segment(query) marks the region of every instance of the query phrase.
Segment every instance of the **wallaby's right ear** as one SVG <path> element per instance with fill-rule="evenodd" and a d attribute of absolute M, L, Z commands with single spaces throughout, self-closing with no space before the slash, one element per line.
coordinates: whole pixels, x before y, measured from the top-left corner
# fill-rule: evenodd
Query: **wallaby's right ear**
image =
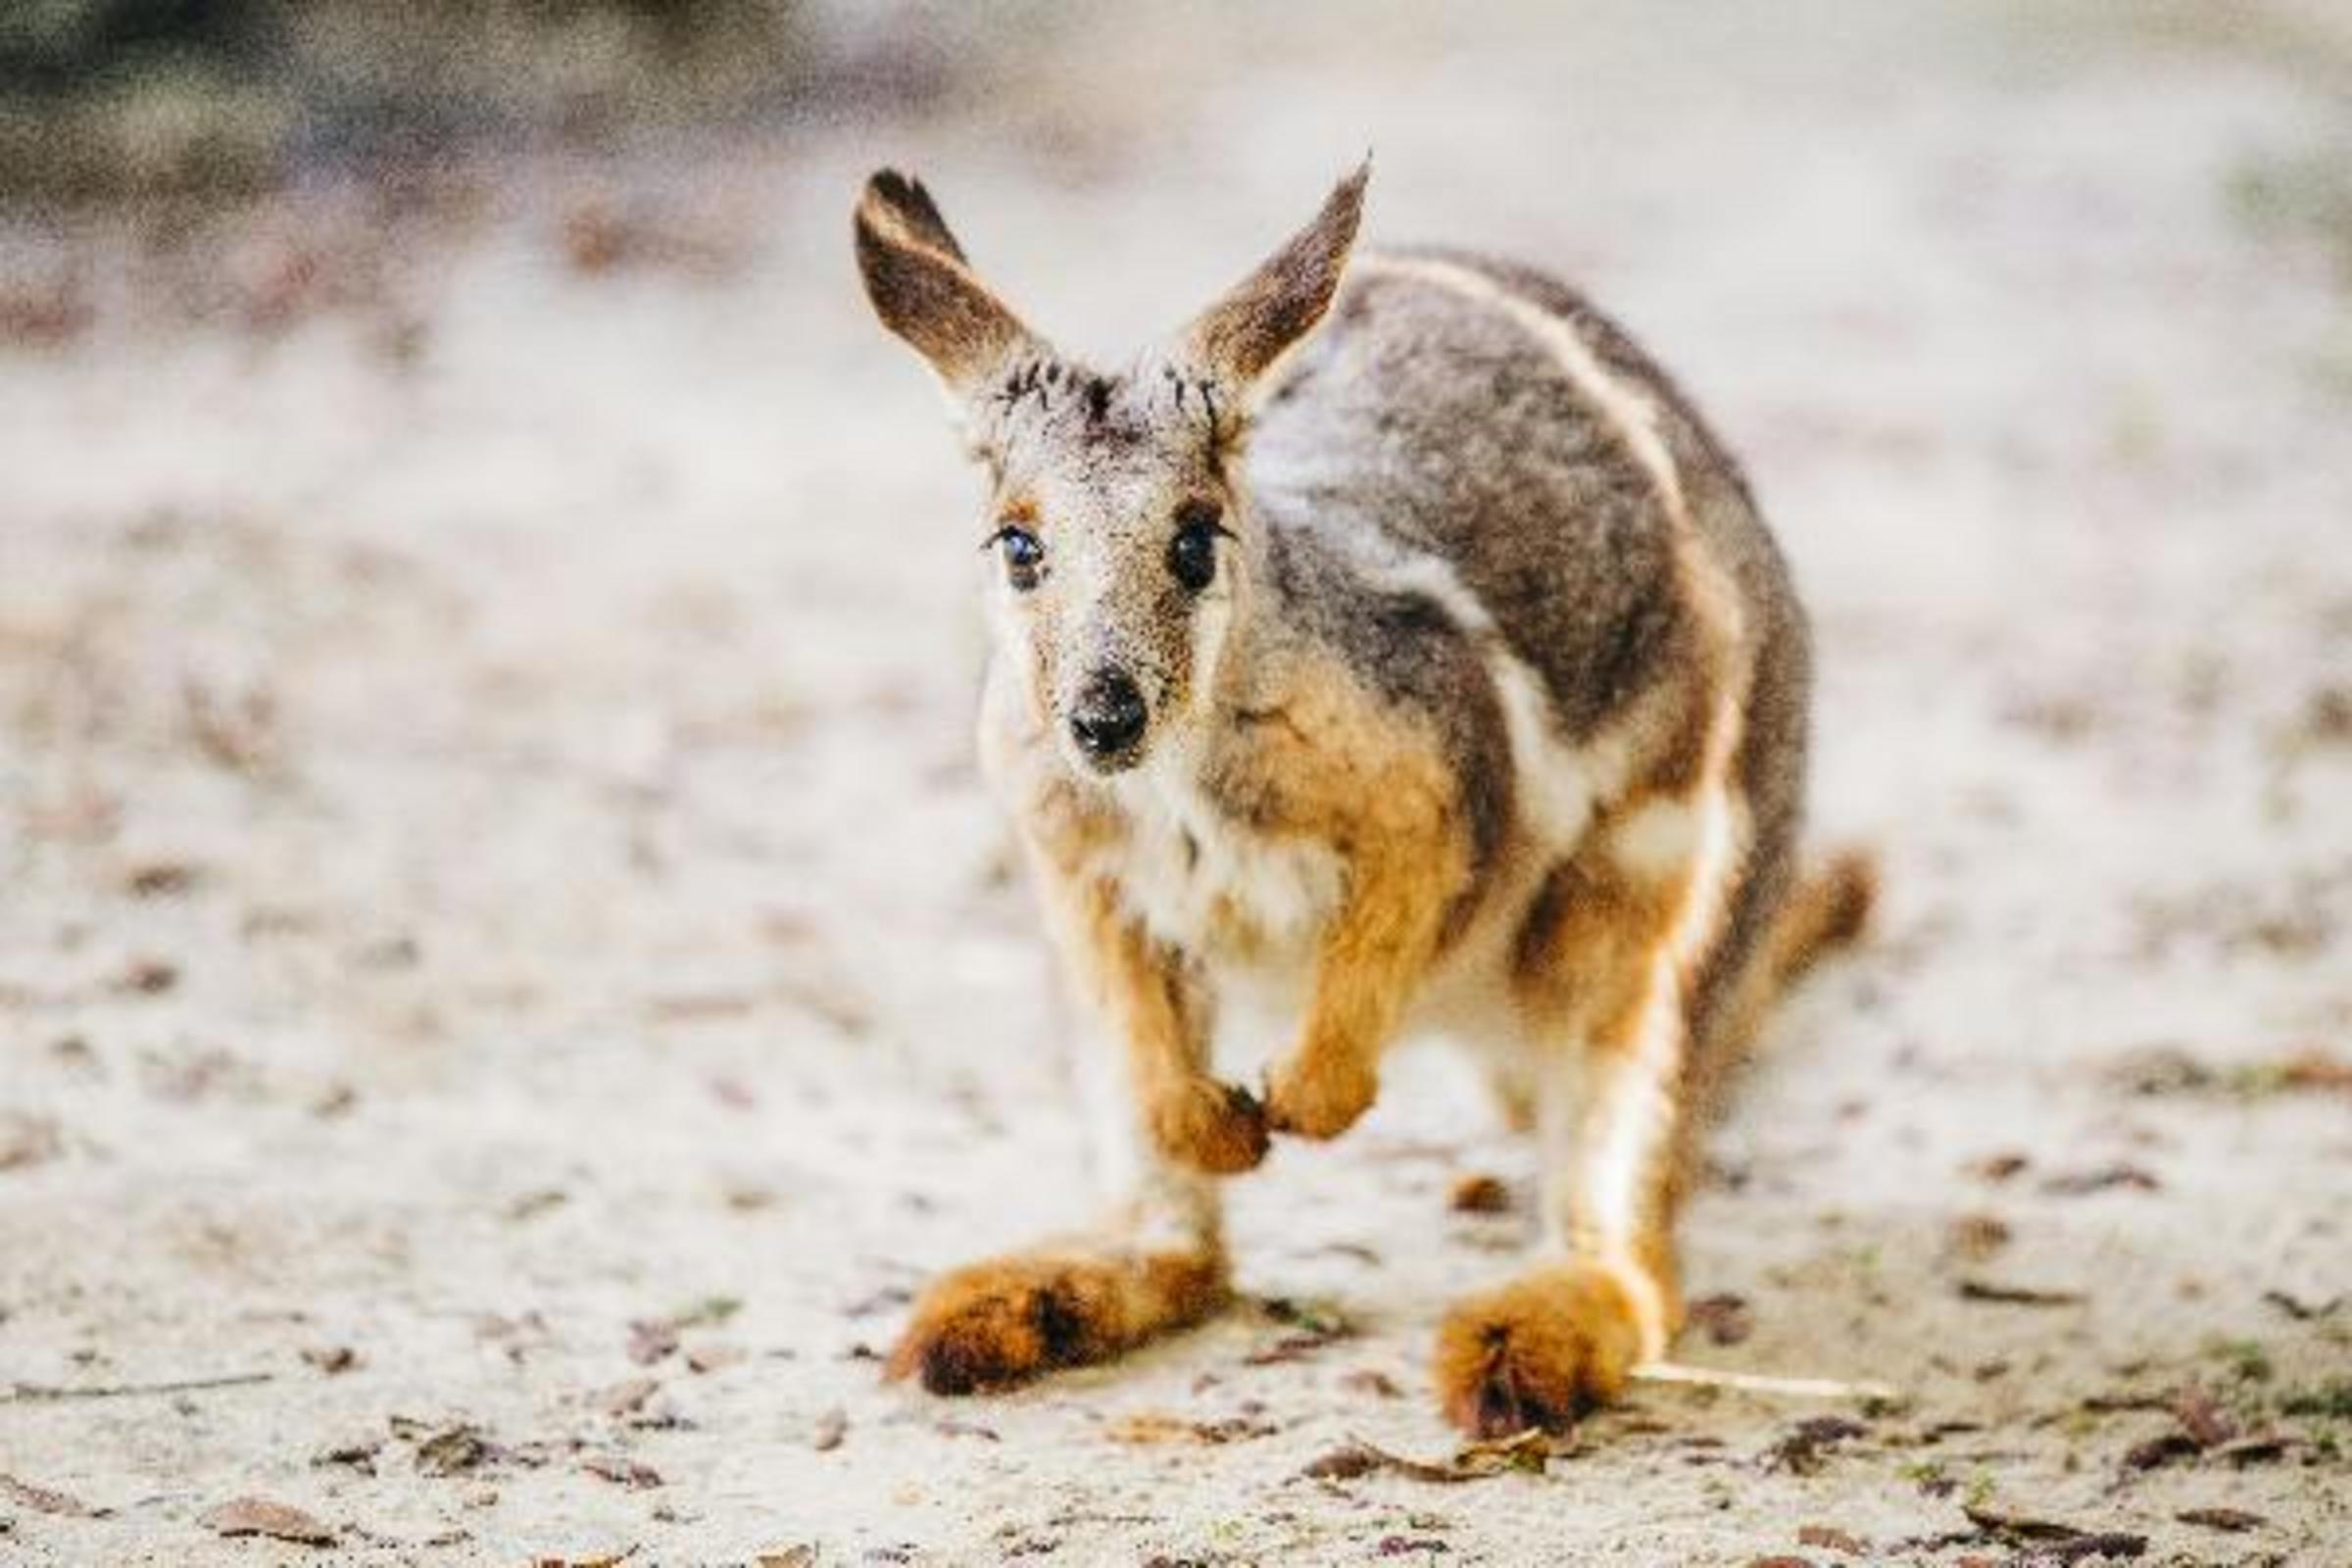
<path fill-rule="evenodd" d="M 964 398 L 1032 336 L 1019 320 L 971 271 L 961 250 L 922 183 L 886 169 L 870 177 L 855 214 L 856 252 L 867 293 L 884 324 L 922 354 L 951 393 Z"/>
<path fill-rule="evenodd" d="M 1335 187 L 1315 219 L 1197 318 L 1184 332 L 1185 352 L 1195 367 L 1241 393 L 1318 323 L 1333 301 L 1357 231 L 1370 167 L 1369 158 Z"/>

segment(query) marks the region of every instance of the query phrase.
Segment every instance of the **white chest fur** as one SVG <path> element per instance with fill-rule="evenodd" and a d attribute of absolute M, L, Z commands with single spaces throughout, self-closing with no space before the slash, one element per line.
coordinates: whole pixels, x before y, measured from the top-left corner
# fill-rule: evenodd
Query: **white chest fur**
<path fill-rule="evenodd" d="M 1130 906 L 1156 938 L 1203 956 L 1281 963 L 1301 956 L 1310 948 L 1339 899 L 1344 874 L 1338 858 L 1327 847 L 1302 839 L 1259 833 L 1232 820 L 1201 795 L 1183 760 L 1172 757 L 1151 762 L 1119 780 L 1114 793 L 1129 828 L 1114 864 L 1106 867 Z"/>

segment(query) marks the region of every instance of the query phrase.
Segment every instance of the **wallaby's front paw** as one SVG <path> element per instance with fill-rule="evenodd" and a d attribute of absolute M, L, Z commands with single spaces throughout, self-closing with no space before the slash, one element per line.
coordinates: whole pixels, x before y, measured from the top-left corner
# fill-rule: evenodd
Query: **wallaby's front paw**
<path fill-rule="evenodd" d="M 1300 1054 L 1278 1066 L 1266 1096 L 1266 1118 L 1275 1130 L 1321 1141 L 1334 1138 L 1349 1129 L 1373 1103 L 1378 1092 L 1378 1076 L 1371 1064 L 1346 1054 Z"/>
<path fill-rule="evenodd" d="M 1500 1288 L 1456 1303 L 1440 1330 L 1434 1371 L 1445 1414 L 1458 1427 L 1475 1438 L 1500 1438 L 1533 1427 L 1557 1430 L 1620 1394 L 1639 1355 L 1642 1337 L 1636 1302 L 1625 1284 L 1612 1272 L 1591 1263 L 1570 1263 L 1536 1271 Z"/>
<path fill-rule="evenodd" d="M 1226 1175 L 1249 1171 L 1262 1162 L 1270 1140 L 1265 1109 L 1246 1089 L 1205 1078 L 1194 1078 L 1156 1096 L 1150 1109 L 1151 1129 L 1155 1145 L 1169 1157 L 1207 1174 Z"/>

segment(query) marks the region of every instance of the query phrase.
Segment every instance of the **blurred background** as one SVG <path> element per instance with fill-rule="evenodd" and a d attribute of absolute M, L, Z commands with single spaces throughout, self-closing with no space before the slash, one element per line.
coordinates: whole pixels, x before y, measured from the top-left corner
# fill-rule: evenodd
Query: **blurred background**
<path fill-rule="evenodd" d="M 1744 1561 L 1804 1548 L 1799 1521 L 1944 1561 L 2010 1542 L 1963 1504 L 2283 1563 L 2340 1537 L 2352 1426 L 2352 9 L 2331 0 L 1738 5 L 854 4 L 850 0 L 9 0 L 0 6 L 0 1557 L 255 1561 L 214 1510 L 260 1495 L 346 1551 L 426 1560 L 1133 1561 Z M 922 369 L 873 323 L 850 266 L 849 206 L 877 165 L 919 171 L 986 274 L 1040 329 L 1109 362 L 1181 320 L 1304 218 L 1369 146 L 1369 243 L 1440 240 L 1535 260 L 1585 286 L 1671 367 L 1748 466 L 1816 618 L 1816 831 L 1879 850 L 1889 901 L 1875 940 L 1787 1008 L 1689 1216 L 1693 1360 L 1895 1382 L 1915 1398 L 1819 1450 L 1782 1446 L 1807 1409 L 1646 1394 L 1531 1474 L 1450 1489 L 1298 1480 L 1345 1439 L 1444 1456 L 1420 1358 L 1444 1302 L 1511 1269 L 1532 1166 L 1442 1060 L 1408 1062 L 1361 1132 L 1236 1184 L 1237 1311 L 1129 1364 L 955 1407 L 879 1386 L 872 1358 L 927 1272 L 1084 1217 L 1087 1165 L 1054 984 L 969 747 L 982 647 L 964 512 L 978 501 Z M 1453 1212 L 1455 1182 L 1501 1176 L 1512 1209 Z"/>

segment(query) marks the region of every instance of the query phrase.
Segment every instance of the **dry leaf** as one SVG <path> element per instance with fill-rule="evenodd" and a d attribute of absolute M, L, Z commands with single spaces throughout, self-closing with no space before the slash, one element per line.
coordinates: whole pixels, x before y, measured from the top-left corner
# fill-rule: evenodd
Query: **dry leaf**
<path fill-rule="evenodd" d="M 1511 1206 L 1511 1196 L 1505 1183 L 1491 1173 L 1471 1173 L 1460 1178 L 1453 1184 L 1448 1200 L 1449 1207 L 1456 1212 L 1482 1214 L 1498 1214 L 1507 1212 Z"/>
<path fill-rule="evenodd" d="M 1834 1550 L 1846 1555 L 1863 1556 L 1868 1554 L 1869 1548 L 1862 1541 L 1844 1530 L 1830 1526 L 1806 1525 L 1798 1530 L 1798 1544 Z"/>
<path fill-rule="evenodd" d="M 201 1523 L 223 1537 L 261 1536 L 303 1544 L 322 1546 L 332 1544 L 336 1538 L 333 1531 L 309 1514 L 285 1504 L 251 1496 L 233 1499 L 210 1509 L 199 1518 Z"/>
<path fill-rule="evenodd" d="M 27 1483 L 5 1473 L 0 1473 L 0 1496 L 33 1511 L 65 1517 L 91 1518 L 107 1517 L 108 1510 L 93 1507 L 65 1493 Z"/>
<path fill-rule="evenodd" d="M 1983 1302 L 2046 1307 L 2080 1304 L 2085 1299 L 2080 1292 L 2039 1289 L 2011 1285 L 1972 1278 L 1960 1282 L 1959 1294 L 1963 1299 Z"/>
<path fill-rule="evenodd" d="M 603 1413 L 616 1417 L 632 1415 L 639 1411 L 661 1388 L 657 1379 L 646 1377 L 627 1380 L 589 1396 L 590 1404 Z"/>
<path fill-rule="evenodd" d="M 591 1455 L 581 1460 L 581 1468 L 591 1475 L 633 1490 L 642 1490 L 660 1487 L 664 1483 L 659 1472 L 640 1462 L 618 1455 Z"/>
<path fill-rule="evenodd" d="M 639 1365 L 651 1365 L 662 1359 L 677 1349 L 680 1338 L 677 1326 L 669 1320 L 635 1320 L 630 1323 L 627 1349 L 628 1358 Z"/>
<path fill-rule="evenodd" d="M 2264 1516 L 2240 1509 L 2226 1507 L 2203 1507 L 2183 1510 L 2174 1515 L 2179 1521 L 2230 1533 L 2240 1533 L 2259 1528 L 2268 1522 Z"/>
<path fill-rule="evenodd" d="M 62 1138 L 58 1124 L 52 1119 L 12 1110 L 0 1111 L 0 1171 L 32 1166 L 54 1159 L 62 1152 Z"/>
<path fill-rule="evenodd" d="M 1711 1344 L 1721 1347 L 1737 1346 L 1752 1336 L 1754 1319 L 1751 1307 L 1744 1298 L 1735 1294 L 1722 1293 L 1692 1299 L 1686 1307 L 1686 1318 L 1690 1326 L 1704 1333 Z"/>

